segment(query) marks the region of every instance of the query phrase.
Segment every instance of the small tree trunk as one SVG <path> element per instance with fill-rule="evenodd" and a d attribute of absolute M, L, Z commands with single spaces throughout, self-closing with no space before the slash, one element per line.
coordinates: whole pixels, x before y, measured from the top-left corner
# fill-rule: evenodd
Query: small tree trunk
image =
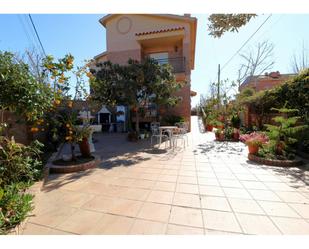
<path fill-rule="evenodd" d="M 71 159 L 72 161 L 76 161 L 75 150 L 75 146 L 72 142 L 71 145 Z"/>
<path fill-rule="evenodd" d="M 139 132 L 139 110 L 138 109 L 140 108 L 137 108 L 136 115 L 135 129 L 138 134 Z"/>

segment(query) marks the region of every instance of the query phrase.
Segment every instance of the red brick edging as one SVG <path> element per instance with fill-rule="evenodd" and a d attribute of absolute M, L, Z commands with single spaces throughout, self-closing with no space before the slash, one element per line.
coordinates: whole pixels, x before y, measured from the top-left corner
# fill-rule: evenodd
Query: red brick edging
<path fill-rule="evenodd" d="M 248 155 L 248 159 L 255 162 L 270 166 L 290 167 L 292 167 L 299 166 L 303 164 L 303 162 L 301 159 L 291 160 L 282 160 L 268 159 L 260 157 L 257 156 L 249 153 Z"/>
<path fill-rule="evenodd" d="M 57 165 L 52 164 L 52 162 L 48 164 L 49 173 L 61 173 L 59 174 L 67 173 L 71 173 L 75 172 L 84 171 L 88 169 L 94 168 L 98 166 L 98 165 L 101 161 L 98 156 L 95 156 L 95 158 L 89 162 L 83 163 L 76 165 L 67 166 Z"/>

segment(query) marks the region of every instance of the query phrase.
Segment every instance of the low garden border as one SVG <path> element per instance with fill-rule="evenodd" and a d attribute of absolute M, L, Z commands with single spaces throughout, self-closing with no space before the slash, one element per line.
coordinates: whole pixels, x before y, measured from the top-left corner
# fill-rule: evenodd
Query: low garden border
<path fill-rule="evenodd" d="M 302 165 L 304 163 L 301 159 L 289 160 L 282 160 L 268 159 L 257 156 L 249 153 L 248 155 L 248 159 L 255 162 L 266 165 L 271 166 L 288 167 L 294 167 Z"/>
<path fill-rule="evenodd" d="M 99 157 L 96 155 L 94 155 L 94 159 L 88 162 L 83 163 L 75 165 L 64 166 L 60 165 L 55 165 L 51 162 L 49 162 L 47 166 L 49 170 L 49 173 L 53 173 L 60 174 L 70 173 L 82 171 L 86 171 L 85 170 L 97 167 L 101 161 Z"/>

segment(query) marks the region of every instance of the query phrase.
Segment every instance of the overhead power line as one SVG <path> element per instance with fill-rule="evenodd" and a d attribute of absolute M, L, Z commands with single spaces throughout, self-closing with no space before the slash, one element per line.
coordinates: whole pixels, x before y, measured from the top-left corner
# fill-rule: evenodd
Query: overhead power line
<path fill-rule="evenodd" d="M 38 40 L 42 50 L 45 56 L 47 56 L 44 48 L 38 33 L 35 25 L 32 19 L 31 14 L 28 14 L 30 20 L 33 28 L 35 32 L 36 36 Z"/>
<path fill-rule="evenodd" d="M 270 18 L 272 15 L 271 13 L 264 21 L 255 31 L 244 43 L 230 58 L 222 67 L 221 70 L 222 73 L 222 71 L 232 60 L 243 48 L 252 38 L 261 28 Z"/>

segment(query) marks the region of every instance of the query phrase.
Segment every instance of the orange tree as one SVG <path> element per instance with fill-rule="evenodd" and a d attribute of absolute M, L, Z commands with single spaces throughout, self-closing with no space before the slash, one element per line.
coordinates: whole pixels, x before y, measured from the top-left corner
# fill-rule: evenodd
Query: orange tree
<path fill-rule="evenodd" d="M 75 149 L 75 144 L 80 142 L 84 133 L 84 136 L 90 132 L 86 129 L 78 129 L 76 128 L 78 112 L 73 108 L 77 100 L 85 100 L 89 97 L 86 88 L 87 81 L 86 76 L 91 80 L 93 77 L 89 70 L 89 63 L 81 67 L 73 67 L 74 57 L 69 54 L 62 58 L 55 61 L 54 57 L 48 56 L 45 60 L 44 65 L 51 79 L 54 96 L 53 107 L 47 115 L 50 136 L 55 142 L 64 138 L 65 142 L 69 143 L 71 147 L 72 160 L 76 159 L 74 151 Z M 75 84 L 74 88 L 75 92 L 74 96 L 71 95 L 70 88 L 71 90 L 70 83 L 72 80 Z M 74 80 L 71 79 L 70 75 L 74 77 Z"/>
<path fill-rule="evenodd" d="M 97 70 L 93 70 L 93 72 L 95 79 L 91 81 L 92 99 L 99 101 L 104 104 L 109 105 L 126 105 L 135 111 L 136 118 L 135 127 L 135 132 L 139 132 L 139 110 L 150 103 L 154 103 L 160 105 L 166 105 L 173 106 L 177 104 L 180 99 L 172 94 L 182 87 L 182 82 L 176 82 L 172 69 L 170 65 L 161 65 L 152 59 L 148 58 L 141 62 L 130 59 L 127 65 L 114 64 L 110 62 L 106 62 L 97 64 Z"/>
<path fill-rule="evenodd" d="M 51 107 L 53 96 L 52 90 L 45 84 L 36 80 L 30 72 L 27 64 L 17 61 L 12 53 L 0 51 L 0 109 L 1 113 L 0 130 L 4 131 L 7 125 L 4 121 L 4 111 L 9 111 L 15 113 L 20 117 L 24 118 L 28 122 L 35 122 L 40 121 L 45 112 Z M 7 130 L 6 135 L 9 133 Z"/>

